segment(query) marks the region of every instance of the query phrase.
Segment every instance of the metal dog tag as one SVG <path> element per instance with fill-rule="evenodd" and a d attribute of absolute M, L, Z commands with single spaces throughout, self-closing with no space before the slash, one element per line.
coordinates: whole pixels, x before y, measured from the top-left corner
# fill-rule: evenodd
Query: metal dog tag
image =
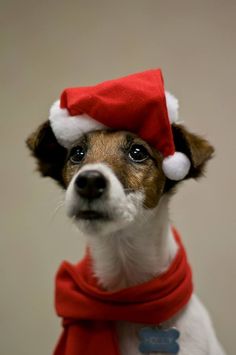
<path fill-rule="evenodd" d="M 165 329 L 146 327 L 141 329 L 139 333 L 140 337 L 140 341 L 139 350 L 142 353 L 146 354 L 154 352 L 155 353 L 161 352 L 162 353 L 177 354 L 179 351 L 179 345 L 176 340 L 180 337 L 180 332 L 175 328 Z"/>

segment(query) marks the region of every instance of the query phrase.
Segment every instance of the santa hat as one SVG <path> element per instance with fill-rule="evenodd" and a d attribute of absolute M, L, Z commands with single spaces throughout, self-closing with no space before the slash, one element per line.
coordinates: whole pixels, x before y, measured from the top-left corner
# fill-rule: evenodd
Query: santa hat
<path fill-rule="evenodd" d="M 70 88 L 64 90 L 61 95 L 60 101 L 56 101 L 51 107 L 49 119 L 51 124 L 52 129 L 59 143 L 69 149 L 78 139 L 83 134 L 95 130 L 107 129 L 124 130 L 129 131 L 134 133 L 154 147 L 163 154 L 163 170 L 165 174 L 169 179 L 178 181 L 182 179 L 188 174 L 190 167 L 190 162 L 186 155 L 180 152 L 176 152 L 172 132 L 171 123 L 178 121 L 178 102 L 176 98 L 169 93 L 164 91 L 164 86 L 162 74 L 160 69 L 147 71 L 108 81 L 93 86 Z"/>

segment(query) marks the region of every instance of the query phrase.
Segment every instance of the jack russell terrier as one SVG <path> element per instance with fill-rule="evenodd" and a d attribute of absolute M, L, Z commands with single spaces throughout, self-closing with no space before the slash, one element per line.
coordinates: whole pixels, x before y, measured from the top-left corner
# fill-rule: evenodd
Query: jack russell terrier
<path fill-rule="evenodd" d="M 38 169 L 42 176 L 49 176 L 57 181 L 65 190 L 65 206 L 67 214 L 86 237 L 88 246 L 84 259 L 76 265 L 65 262 L 61 265 L 56 278 L 56 309 L 59 316 L 63 318 L 63 331 L 55 350 L 54 355 L 139 355 L 144 354 L 221 355 L 225 354 L 217 339 L 208 313 L 193 291 L 191 270 L 179 234 L 170 224 L 168 207 L 170 199 L 181 180 L 201 177 L 207 161 L 213 156 L 213 147 L 204 139 L 190 132 L 178 122 L 178 102 L 172 95 L 165 91 L 161 71 L 156 69 L 105 82 L 94 86 L 66 89 L 51 109 L 49 119 L 27 138 L 27 145 L 38 162 Z"/>

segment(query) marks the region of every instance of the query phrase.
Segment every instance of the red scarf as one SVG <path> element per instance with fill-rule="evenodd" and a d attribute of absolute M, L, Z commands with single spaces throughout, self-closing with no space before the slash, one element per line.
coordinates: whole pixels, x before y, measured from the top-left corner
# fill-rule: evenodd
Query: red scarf
<path fill-rule="evenodd" d="M 67 262 L 63 262 L 57 274 L 56 281 L 56 309 L 59 316 L 63 318 L 63 325 L 64 329 L 53 355 L 119 355 L 119 347 L 115 329 L 115 321 L 126 321 L 131 322 L 157 325 L 169 319 L 179 312 L 188 302 L 191 296 L 193 290 L 191 269 L 188 263 L 185 251 L 179 236 L 174 229 L 174 235 L 179 247 L 177 254 L 167 271 L 163 274 L 143 284 L 127 288 L 114 292 L 109 292 L 101 290 L 97 285 L 97 281 L 93 275 L 91 267 L 91 260 L 88 253 L 80 263 L 74 266 Z"/>

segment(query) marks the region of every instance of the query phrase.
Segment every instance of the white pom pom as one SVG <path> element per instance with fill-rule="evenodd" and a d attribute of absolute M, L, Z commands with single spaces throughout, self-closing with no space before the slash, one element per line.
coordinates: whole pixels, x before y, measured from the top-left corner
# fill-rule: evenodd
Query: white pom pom
<path fill-rule="evenodd" d="M 178 181 L 183 179 L 188 173 L 190 169 L 191 164 L 190 161 L 186 155 L 180 152 L 175 152 L 174 154 L 165 158 L 164 158 L 162 167 L 165 175 L 171 180 Z"/>

